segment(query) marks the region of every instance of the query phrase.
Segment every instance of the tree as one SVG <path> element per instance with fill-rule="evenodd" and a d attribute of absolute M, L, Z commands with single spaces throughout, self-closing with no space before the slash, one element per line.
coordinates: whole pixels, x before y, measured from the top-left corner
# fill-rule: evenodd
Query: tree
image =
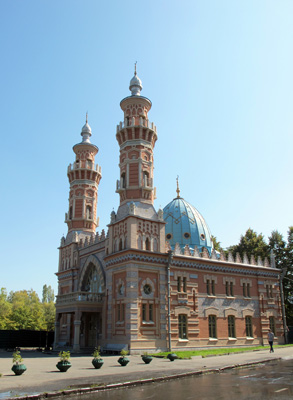
<path fill-rule="evenodd" d="M 45 323 L 45 329 L 49 331 L 54 330 L 55 314 L 54 293 L 53 288 L 52 290 L 51 286 L 44 285 L 43 288 L 42 304 L 43 308 Z"/>
<path fill-rule="evenodd" d="M 9 326 L 10 321 L 11 305 L 8 301 L 7 296 L 7 292 L 5 288 L 1 288 L 0 295 L 0 329 L 3 330 L 7 329 L 8 324 Z"/>
<path fill-rule="evenodd" d="M 50 285 L 48 287 L 45 283 L 45 285 L 43 285 L 42 302 L 43 303 L 47 303 L 54 302 L 54 297 L 55 299 L 54 292 L 54 291 Z"/>
<path fill-rule="evenodd" d="M 234 257 L 235 257 L 238 252 L 242 258 L 245 252 L 249 259 L 253 254 L 256 260 L 260 256 L 263 260 L 265 257 L 269 257 L 270 253 L 269 251 L 270 249 L 264 239 L 264 235 L 260 234 L 259 235 L 250 228 L 246 231 L 245 235 L 241 235 L 239 244 L 229 247 L 227 251 L 231 251 Z"/>
<path fill-rule="evenodd" d="M 36 330 L 40 330 L 45 328 L 45 322 L 43 309 L 38 296 L 36 292 L 32 290 L 29 291 L 23 290 L 22 291 L 12 292 L 11 291 L 8 297 L 8 300 L 11 304 L 10 322 L 6 329 L 21 329 Z"/>
<path fill-rule="evenodd" d="M 213 244 L 214 249 L 217 251 L 221 252 L 223 249 L 220 244 L 222 242 L 217 241 L 217 238 L 215 236 L 211 235 L 211 239 Z"/>

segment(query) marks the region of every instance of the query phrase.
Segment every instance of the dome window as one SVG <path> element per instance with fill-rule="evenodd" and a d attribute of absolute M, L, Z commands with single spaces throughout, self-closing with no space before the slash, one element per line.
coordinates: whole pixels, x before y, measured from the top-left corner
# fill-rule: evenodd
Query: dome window
<path fill-rule="evenodd" d="M 201 240 L 205 240 L 205 235 L 203 233 L 201 235 L 200 234 Z"/>
<path fill-rule="evenodd" d="M 171 240 L 172 238 L 172 234 L 170 233 L 169 232 L 166 236 L 167 241 L 168 240 Z"/>
<path fill-rule="evenodd" d="M 189 237 L 190 239 L 190 233 L 186 232 L 184 234 L 184 238 L 188 239 Z"/>

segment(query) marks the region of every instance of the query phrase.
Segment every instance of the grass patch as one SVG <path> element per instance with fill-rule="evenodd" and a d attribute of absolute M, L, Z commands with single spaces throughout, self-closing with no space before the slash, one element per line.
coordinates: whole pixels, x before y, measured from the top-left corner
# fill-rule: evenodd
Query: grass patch
<path fill-rule="evenodd" d="M 189 359 L 193 356 L 200 356 L 204 357 L 209 356 L 215 355 L 213 356 L 235 353 L 243 353 L 249 351 L 253 351 L 269 349 L 269 346 L 256 346 L 252 347 L 241 347 L 235 348 L 237 347 L 229 348 L 216 348 L 203 350 L 181 351 L 177 351 L 171 352 L 176 354 L 177 355 L 179 359 Z M 154 357 L 159 356 L 157 357 L 162 357 L 162 355 L 165 359 L 170 352 L 160 352 L 162 353 L 150 354 Z M 274 348 L 282 347 L 293 346 L 292 344 L 290 345 L 275 345 Z"/>

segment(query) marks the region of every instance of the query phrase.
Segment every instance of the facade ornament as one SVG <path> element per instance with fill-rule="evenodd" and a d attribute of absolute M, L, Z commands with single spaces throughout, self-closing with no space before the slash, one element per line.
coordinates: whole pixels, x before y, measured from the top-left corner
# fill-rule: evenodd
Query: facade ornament
<path fill-rule="evenodd" d="M 160 208 L 158 211 L 158 219 L 161 221 L 163 221 L 163 210 Z"/>
<path fill-rule="evenodd" d="M 264 266 L 266 267 L 270 267 L 270 265 L 269 261 L 267 257 L 265 257 L 264 262 Z"/>
<path fill-rule="evenodd" d="M 191 252 L 188 244 L 186 244 L 184 248 L 184 255 L 191 256 Z"/>
<path fill-rule="evenodd" d="M 129 205 L 129 214 L 131 215 L 135 215 L 135 203 L 132 201 Z"/>
<path fill-rule="evenodd" d="M 195 245 L 194 250 L 193 256 L 196 257 L 200 258 L 200 254 L 199 250 L 197 246 L 196 247 Z"/>
<path fill-rule="evenodd" d="M 174 254 L 178 255 L 182 255 L 181 249 L 179 243 L 176 242 L 174 250 Z"/>
<path fill-rule="evenodd" d="M 226 262 L 226 256 L 224 251 L 222 250 L 221 249 L 220 256 L 220 260 Z"/>
<path fill-rule="evenodd" d="M 217 253 L 215 249 L 213 247 L 211 254 L 211 259 L 216 260 L 218 259 Z"/>
<path fill-rule="evenodd" d="M 209 253 L 206 247 L 202 247 L 202 258 L 210 258 Z"/>
<path fill-rule="evenodd" d="M 249 264 L 249 260 L 246 253 L 244 253 L 243 256 L 243 263 L 245 264 Z"/>
<path fill-rule="evenodd" d="M 111 212 L 110 219 L 111 223 L 114 223 L 116 219 L 116 214 L 114 210 Z"/>
<path fill-rule="evenodd" d="M 232 254 L 230 251 L 228 254 L 228 262 L 230 262 L 234 263 L 234 259 Z"/>
<path fill-rule="evenodd" d="M 263 262 L 261 257 L 259 256 L 258 255 L 257 264 L 259 266 L 263 266 Z"/>
<path fill-rule="evenodd" d="M 239 253 L 237 251 L 236 256 L 235 262 L 238 263 L 242 263 L 242 261 Z"/>

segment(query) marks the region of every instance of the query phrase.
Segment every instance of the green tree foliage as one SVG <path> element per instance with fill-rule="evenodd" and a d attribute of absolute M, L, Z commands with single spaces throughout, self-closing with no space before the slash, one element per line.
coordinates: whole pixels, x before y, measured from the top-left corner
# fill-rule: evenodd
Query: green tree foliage
<path fill-rule="evenodd" d="M 18 329 L 39 330 L 44 329 L 45 322 L 43 309 L 38 296 L 36 292 L 32 290 L 29 291 L 23 290 L 22 291 L 12 292 L 9 295 L 9 300 L 12 306 L 11 317 L 11 322 L 10 329 Z"/>
<path fill-rule="evenodd" d="M 42 303 L 47 303 L 54 302 L 54 291 L 51 286 L 44 285 L 43 288 Z"/>
<path fill-rule="evenodd" d="M 32 290 L 27 291 L 25 290 L 13 292 L 10 292 L 8 296 L 6 289 L 2 288 L 0 292 L 0 330 L 16 330 L 20 329 L 35 330 L 54 330 L 55 311 L 54 296 L 52 288 L 47 286 L 46 302 L 41 303 L 39 298 L 36 292 Z"/>
<path fill-rule="evenodd" d="M 240 242 L 236 245 L 230 246 L 227 250 L 232 252 L 234 258 L 238 252 L 242 258 L 245 252 L 250 259 L 252 253 L 256 260 L 259 256 L 263 259 L 266 257 L 270 257 L 272 250 L 275 260 L 275 266 L 283 271 L 283 279 L 284 297 L 287 321 L 287 325 L 293 326 L 293 226 L 290 226 L 288 232 L 288 240 L 286 242 L 282 235 L 276 230 L 272 231 L 267 244 L 262 234 L 259 235 L 250 228 L 246 231 L 245 235 L 241 235 Z"/>
<path fill-rule="evenodd" d="M 44 314 L 46 330 L 51 331 L 49 330 L 54 330 L 55 314 L 54 293 L 53 288 L 52 290 L 51 286 L 44 285 L 43 288 L 42 305 Z"/>
<path fill-rule="evenodd" d="M 6 329 L 10 322 L 11 306 L 11 305 L 8 301 L 8 299 L 7 292 L 5 288 L 1 288 L 0 297 L 0 328 L 1 330 Z"/>
<path fill-rule="evenodd" d="M 259 256 L 263 259 L 270 256 L 270 250 L 268 244 L 266 243 L 262 234 L 258 234 L 250 228 L 246 231 L 245 235 L 241 235 L 239 244 L 229 247 L 227 251 L 231 251 L 234 257 L 236 256 L 236 253 L 239 253 L 242 258 L 245 253 L 250 258 L 253 254 L 256 260 Z"/>
<path fill-rule="evenodd" d="M 215 236 L 211 235 L 211 239 L 213 243 L 214 249 L 217 251 L 221 252 L 223 249 L 220 244 L 222 242 L 217 241 L 217 238 Z"/>

